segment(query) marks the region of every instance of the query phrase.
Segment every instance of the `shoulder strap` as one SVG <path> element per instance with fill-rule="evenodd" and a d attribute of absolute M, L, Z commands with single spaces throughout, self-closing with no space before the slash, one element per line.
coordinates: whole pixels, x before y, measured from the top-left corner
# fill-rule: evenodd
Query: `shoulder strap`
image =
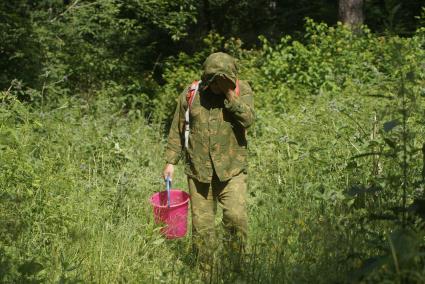
<path fill-rule="evenodd" d="M 236 96 L 239 96 L 240 94 L 239 80 L 237 78 L 236 83 L 235 92 Z"/>
<path fill-rule="evenodd" d="M 190 108 L 193 103 L 194 100 L 197 92 L 198 92 L 199 85 L 201 81 L 194 81 L 189 88 L 186 96 L 186 100 L 188 105 L 188 109 Z"/>
<path fill-rule="evenodd" d="M 188 144 L 190 128 L 190 124 L 189 117 L 190 119 L 190 114 L 189 112 L 195 98 L 196 94 L 198 91 L 199 85 L 201 81 L 194 81 L 189 88 L 186 97 L 187 104 L 187 108 L 185 114 L 185 131 L 184 136 L 185 148 L 188 148 Z"/>

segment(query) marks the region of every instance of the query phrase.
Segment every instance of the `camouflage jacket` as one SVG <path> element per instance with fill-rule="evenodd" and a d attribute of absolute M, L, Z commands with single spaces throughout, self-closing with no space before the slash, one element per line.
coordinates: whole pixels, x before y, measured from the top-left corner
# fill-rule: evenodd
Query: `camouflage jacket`
<path fill-rule="evenodd" d="M 240 94 L 231 101 L 227 101 L 224 94 L 215 94 L 201 85 L 190 108 L 190 131 L 188 149 L 184 148 L 184 136 L 185 114 L 188 104 L 186 100 L 188 89 L 184 90 L 179 98 L 171 127 L 165 152 L 166 163 L 177 164 L 184 152 L 185 158 L 185 174 L 201 182 L 211 182 L 214 170 L 220 181 L 226 181 L 243 171 L 247 171 L 247 146 L 246 129 L 254 122 L 253 92 L 247 82 L 239 80 Z M 203 83 L 208 73 L 208 65 L 204 65 Z M 226 73 L 231 79 L 236 79 L 230 71 Z M 213 73 L 218 73 L 214 68 Z M 222 69 L 219 73 L 224 73 Z"/>

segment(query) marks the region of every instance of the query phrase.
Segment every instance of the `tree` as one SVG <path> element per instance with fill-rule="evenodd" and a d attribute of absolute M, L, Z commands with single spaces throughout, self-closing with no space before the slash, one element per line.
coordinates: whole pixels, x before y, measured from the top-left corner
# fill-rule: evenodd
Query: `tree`
<path fill-rule="evenodd" d="M 0 90 L 9 87 L 13 79 L 18 79 L 26 84 L 30 84 L 34 83 L 40 68 L 40 61 L 42 56 L 42 52 L 39 45 L 37 36 L 33 34 L 33 29 L 30 17 L 31 12 L 25 0 L 15 1 L 1 1 L 0 4 L 0 35 Z"/>
<path fill-rule="evenodd" d="M 365 18 L 365 24 L 369 26 L 373 31 L 381 33 L 382 32 L 389 32 L 394 34 L 411 35 L 415 32 L 415 30 L 423 25 L 418 18 L 420 18 L 422 9 L 425 8 L 425 2 L 416 0 L 405 0 L 401 1 L 395 0 L 369 0 L 364 2 Z"/>
<path fill-rule="evenodd" d="M 355 29 L 362 25 L 364 21 L 363 6 L 363 0 L 339 0 L 339 5 L 338 9 L 339 19 L 342 23 L 350 27 L 350 28 Z"/>

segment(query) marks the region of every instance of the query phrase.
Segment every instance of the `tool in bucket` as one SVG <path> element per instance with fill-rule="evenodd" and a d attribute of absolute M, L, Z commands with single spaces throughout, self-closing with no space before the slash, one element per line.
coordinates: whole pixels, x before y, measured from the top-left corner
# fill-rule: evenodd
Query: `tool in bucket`
<path fill-rule="evenodd" d="M 171 239 L 185 237 L 187 230 L 187 222 L 188 208 L 190 197 L 188 193 L 178 189 L 171 189 L 171 180 L 168 176 L 166 179 L 166 190 L 156 193 L 151 196 L 150 201 L 153 207 L 155 223 L 162 224 L 165 226 L 160 231 L 166 238 Z"/>
<path fill-rule="evenodd" d="M 170 194 L 171 180 L 169 176 L 166 177 L 166 181 L 167 197 L 167 205 L 169 209 L 170 206 Z"/>

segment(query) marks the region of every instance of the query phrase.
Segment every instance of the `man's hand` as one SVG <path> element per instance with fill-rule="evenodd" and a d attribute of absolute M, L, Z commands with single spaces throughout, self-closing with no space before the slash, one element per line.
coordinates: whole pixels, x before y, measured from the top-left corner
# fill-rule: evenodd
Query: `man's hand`
<path fill-rule="evenodd" d="M 163 177 L 165 181 L 166 177 L 169 177 L 171 181 L 173 179 L 174 167 L 174 165 L 172 164 L 166 164 L 164 169 L 163 172 Z"/>
<path fill-rule="evenodd" d="M 221 92 L 222 93 L 226 95 L 227 100 L 232 101 L 234 98 L 235 93 L 234 90 L 234 86 L 233 82 L 224 76 L 216 76 L 218 77 L 214 80 L 217 80 L 217 84 Z"/>

